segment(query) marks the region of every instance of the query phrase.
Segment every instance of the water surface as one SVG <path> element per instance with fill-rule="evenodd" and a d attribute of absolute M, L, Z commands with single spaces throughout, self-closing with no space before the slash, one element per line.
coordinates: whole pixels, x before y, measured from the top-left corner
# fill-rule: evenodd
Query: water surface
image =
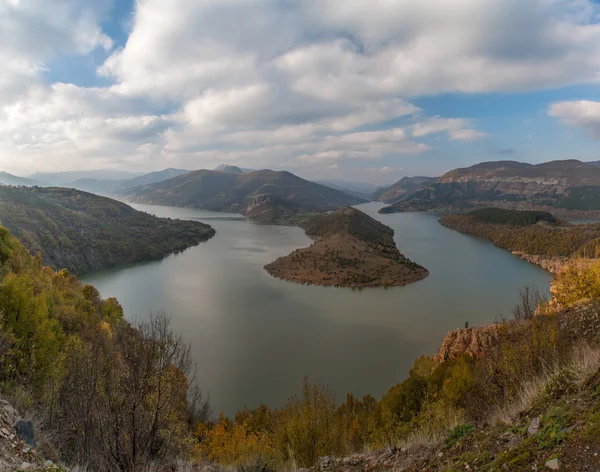
<path fill-rule="evenodd" d="M 262 403 L 277 407 L 300 389 L 303 378 L 330 385 L 341 401 L 347 393 L 380 395 L 405 376 L 416 358 L 423 354 L 433 355 L 447 332 L 469 322 L 471 326 L 490 322 L 508 315 L 523 285 L 537 285 L 545 293 L 550 285 L 550 274 L 481 239 L 461 234 L 440 226 L 435 215 L 424 213 L 377 214 L 381 204 L 371 203 L 357 207 L 396 230 L 395 241 L 403 254 L 429 269 L 430 277 L 405 287 L 357 289 L 303 286 L 271 278 L 262 266 L 311 242 L 300 228 L 259 225 L 232 215 L 158 206 L 133 205 L 138 209 L 161 216 L 202 220 L 212 225 L 218 233 L 210 241 L 160 261 L 145 263 L 87 275 L 84 281 L 94 284 L 104 297 L 116 296 L 124 307 L 128 319 L 144 319 L 152 312 L 164 310 L 171 314 L 174 328 L 191 342 L 201 385 L 210 395 L 213 408 L 231 414 L 245 405 L 255 407 Z"/>

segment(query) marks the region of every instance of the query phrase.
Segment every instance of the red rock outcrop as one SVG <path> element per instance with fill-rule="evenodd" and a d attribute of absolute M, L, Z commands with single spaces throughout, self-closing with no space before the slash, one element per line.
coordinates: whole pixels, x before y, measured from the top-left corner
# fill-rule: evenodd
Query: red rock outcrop
<path fill-rule="evenodd" d="M 450 359 L 454 359 L 466 354 L 476 358 L 480 358 L 498 341 L 500 325 L 489 325 L 475 328 L 459 329 L 448 333 L 442 344 L 440 349 L 434 358 L 438 362 L 442 362 Z"/>

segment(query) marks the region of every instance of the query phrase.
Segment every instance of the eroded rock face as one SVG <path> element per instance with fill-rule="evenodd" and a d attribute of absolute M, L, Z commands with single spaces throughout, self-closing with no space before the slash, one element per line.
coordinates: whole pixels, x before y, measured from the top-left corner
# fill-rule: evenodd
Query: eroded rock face
<path fill-rule="evenodd" d="M 473 357 L 478 358 L 482 357 L 491 347 L 497 343 L 499 335 L 500 325 L 492 325 L 487 326 L 463 329 L 458 329 L 449 333 L 444 340 L 440 349 L 434 358 L 437 362 L 441 362 L 460 357 L 466 354 Z"/>

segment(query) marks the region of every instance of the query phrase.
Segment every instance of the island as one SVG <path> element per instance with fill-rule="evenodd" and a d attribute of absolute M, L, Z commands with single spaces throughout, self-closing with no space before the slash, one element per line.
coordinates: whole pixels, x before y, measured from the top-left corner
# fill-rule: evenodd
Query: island
<path fill-rule="evenodd" d="M 395 245 L 393 230 L 355 208 L 345 208 L 333 212 L 299 221 L 298 225 L 304 229 L 307 235 L 315 240 L 311 246 L 299 249 L 265 266 L 268 273 L 275 277 L 296 283 L 326 286 L 353 287 L 401 286 L 424 279 L 429 273 L 425 268 L 403 256 Z"/>

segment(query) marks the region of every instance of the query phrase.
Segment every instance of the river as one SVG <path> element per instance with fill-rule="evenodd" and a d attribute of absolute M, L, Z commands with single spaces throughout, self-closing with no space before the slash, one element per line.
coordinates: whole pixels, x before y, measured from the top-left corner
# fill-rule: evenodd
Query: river
<path fill-rule="evenodd" d="M 405 376 L 416 358 L 423 354 L 433 355 L 448 331 L 463 326 L 467 321 L 472 326 L 492 322 L 510 314 L 523 285 L 536 285 L 547 295 L 551 278 L 550 274 L 492 245 L 489 241 L 455 232 L 440 225 L 435 215 L 424 213 L 377 214 L 381 204 L 369 203 L 357 207 L 395 230 L 395 239 L 400 252 L 430 270 L 429 278 L 403 287 L 361 289 L 305 286 L 274 279 L 263 270 L 262 266 L 300 247 L 309 245 L 312 241 L 297 227 L 260 225 L 232 215 L 188 209 L 132 204 L 135 208 L 163 217 L 201 220 L 210 224 L 218 231 L 210 241 L 159 261 L 145 263 L 89 274 L 82 278 L 97 287 L 103 297 L 118 297 L 129 320 L 143 320 L 153 312 L 166 311 L 171 315 L 173 328 L 191 343 L 192 353 L 198 364 L 198 379 L 203 390 L 209 394 L 213 409 L 230 415 L 243 406 L 255 407 L 262 403 L 280 407 L 291 395 L 299 393 L 304 376 L 311 381 L 329 385 L 341 402 L 348 391 L 359 396 L 369 393 L 378 397 Z"/>

